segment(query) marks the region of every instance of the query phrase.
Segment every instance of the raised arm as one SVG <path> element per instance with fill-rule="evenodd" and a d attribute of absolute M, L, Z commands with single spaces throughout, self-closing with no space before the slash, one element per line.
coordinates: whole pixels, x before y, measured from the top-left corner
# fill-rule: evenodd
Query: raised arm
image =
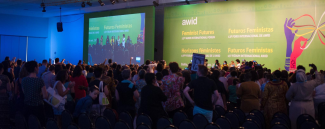
<path fill-rule="evenodd" d="M 185 96 L 190 102 L 194 107 L 195 103 L 190 96 L 188 92 L 189 92 L 190 88 L 190 87 L 187 86 L 184 90 L 183 92 Z"/>

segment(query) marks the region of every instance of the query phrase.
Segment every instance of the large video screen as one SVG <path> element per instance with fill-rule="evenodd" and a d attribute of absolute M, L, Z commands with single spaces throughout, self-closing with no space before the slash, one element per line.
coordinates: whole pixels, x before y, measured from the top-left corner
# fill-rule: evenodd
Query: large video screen
<path fill-rule="evenodd" d="M 92 18 L 89 19 L 89 24 L 88 47 L 88 64 L 92 65 L 97 64 L 103 63 L 105 59 L 111 59 L 119 64 L 130 64 L 130 60 L 132 64 L 143 64 L 144 60 L 145 34 L 145 13 L 138 13 L 134 14 L 129 14 L 125 15 L 111 16 Z"/>
<path fill-rule="evenodd" d="M 325 69 L 325 63 L 323 56 L 325 53 L 325 1 L 321 0 L 305 1 L 290 1 L 275 1 L 271 0 L 261 1 L 229 1 L 169 7 L 165 8 L 164 19 L 164 43 L 163 54 L 164 58 L 167 62 L 176 61 L 184 68 L 192 59 L 192 54 L 195 53 L 205 54 L 210 67 L 214 65 L 217 59 L 221 65 L 227 60 L 228 66 L 233 60 L 236 64 L 236 59 L 250 61 L 255 60 L 260 64 L 265 64 L 265 67 L 274 70 L 278 69 L 283 70 L 294 71 L 298 65 L 303 65 L 308 69 L 308 64 L 313 63 L 321 69 Z"/>

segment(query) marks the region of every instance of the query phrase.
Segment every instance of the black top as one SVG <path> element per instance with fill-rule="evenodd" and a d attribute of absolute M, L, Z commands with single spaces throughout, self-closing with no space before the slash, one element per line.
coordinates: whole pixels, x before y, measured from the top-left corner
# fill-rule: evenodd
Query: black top
<path fill-rule="evenodd" d="M 119 97 L 119 101 L 118 103 L 119 107 L 131 108 L 135 108 L 135 100 L 133 99 L 134 93 L 132 93 L 136 90 L 136 86 L 134 84 L 133 87 L 129 88 L 129 84 L 131 83 L 119 83 L 116 88 L 117 92 L 118 90 Z"/>
<path fill-rule="evenodd" d="M 162 102 L 164 102 L 168 99 L 167 98 L 160 88 L 151 84 L 144 86 L 141 91 L 141 100 L 140 107 L 139 111 L 140 113 L 151 114 L 154 112 L 164 112 L 163 105 L 162 107 Z"/>
<path fill-rule="evenodd" d="M 95 85 L 98 87 L 100 92 L 105 92 L 101 90 L 103 89 L 99 87 L 100 81 L 101 80 L 96 80 L 98 79 L 95 80 L 91 82 L 90 82 L 88 86 L 91 87 L 93 87 Z M 94 101 L 93 99 L 93 104 L 99 104 L 99 96 L 97 96 L 97 97 Z M 103 87 L 104 85 L 103 90 L 107 84 L 103 82 Z"/>
<path fill-rule="evenodd" d="M 213 79 L 217 87 L 218 92 L 222 95 L 225 95 L 227 100 L 228 100 L 228 93 L 227 93 L 223 83 L 219 80 L 217 79 Z"/>
<path fill-rule="evenodd" d="M 196 105 L 197 106 L 203 109 L 212 111 L 213 110 L 212 95 L 213 93 L 214 95 L 214 91 L 217 90 L 217 87 L 214 81 L 206 77 L 200 77 L 190 82 L 188 86 L 192 89 L 194 89 L 194 101 Z"/>
<path fill-rule="evenodd" d="M 21 67 L 15 67 L 14 69 L 14 73 L 15 79 L 19 78 L 19 75 Z"/>
<path fill-rule="evenodd" d="M 4 70 L 3 75 L 5 75 L 9 78 L 10 82 L 10 83 L 14 81 L 14 77 L 13 74 L 7 71 L 5 71 Z"/>

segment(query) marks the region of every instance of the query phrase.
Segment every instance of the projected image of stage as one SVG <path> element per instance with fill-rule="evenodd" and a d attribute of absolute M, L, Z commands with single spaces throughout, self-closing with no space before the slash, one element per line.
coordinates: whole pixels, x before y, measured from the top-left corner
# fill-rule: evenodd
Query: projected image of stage
<path fill-rule="evenodd" d="M 88 64 L 92 65 L 97 64 L 103 63 L 105 59 L 113 59 L 114 62 L 118 62 L 121 64 L 129 64 L 132 57 L 132 63 L 137 64 L 143 64 L 144 60 L 144 46 L 145 40 L 144 42 L 145 30 L 145 13 L 138 13 L 136 14 L 132 14 L 115 16 L 111 16 L 94 18 L 90 18 L 89 21 L 88 57 Z"/>

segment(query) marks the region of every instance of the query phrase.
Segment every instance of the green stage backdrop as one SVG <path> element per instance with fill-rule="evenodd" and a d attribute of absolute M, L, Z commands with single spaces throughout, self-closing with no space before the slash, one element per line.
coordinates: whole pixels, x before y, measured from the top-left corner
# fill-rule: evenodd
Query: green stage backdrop
<path fill-rule="evenodd" d="M 168 62 L 175 61 L 179 62 L 182 67 L 185 68 L 192 58 L 192 53 L 199 53 L 206 54 L 206 57 L 209 61 L 209 66 L 213 65 L 217 58 L 221 64 L 225 61 L 229 63 L 238 59 L 255 60 L 260 63 L 273 70 L 281 68 L 281 70 L 294 70 L 297 65 L 303 65 L 307 68 L 309 63 L 314 63 L 320 68 L 325 69 L 325 63 L 322 57 L 325 53 L 324 25 L 325 19 L 323 16 L 325 12 L 325 1 L 313 0 L 314 1 L 300 0 L 278 0 L 264 1 L 229 1 L 191 5 L 178 6 L 165 8 L 164 25 L 164 52 L 163 57 Z"/>
<path fill-rule="evenodd" d="M 141 17 L 141 13 L 145 15 L 145 40 L 144 55 L 145 53 L 144 59 L 149 59 L 153 60 L 154 56 L 154 30 L 155 10 L 153 6 L 149 6 L 147 7 L 133 8 L 129 9 L 117 10 L 108 11 L 85 14 L 84 17 L 84 28 L 85 28 L 84 32 L 83 59 L 88 63 L 88 45 L 96 44 L 96 38 L 99 38 L 103 34 L 107 31 L 112 31 L 118 30 L 121 28 L 127 28 L 129 32 L 121 32 L 119 36 L 122 41 L 122 34 L 125 34 L 126 36 L 130 36 L 131 40 L 136 44 L 138 34 L 140 33 Z M 96 30 L 100 30 L 98 35 L 93 34 L 89 37 L 89 33 L 94 32 L 91 30 Z M 106 43 L 106 36 L 102 39 L 104 39 L 103 44 L 104 46 Z M 115 17 L 106 17 L 108 16 L 117 16 Z M 114 33 L 119 35 L 119 32 Z M 107 34 L 112 32 L 106 32 Z M 120 22 L 113 22 L 118 21 Z M 116 38 L 117 40 L 117 35 Z"/>

